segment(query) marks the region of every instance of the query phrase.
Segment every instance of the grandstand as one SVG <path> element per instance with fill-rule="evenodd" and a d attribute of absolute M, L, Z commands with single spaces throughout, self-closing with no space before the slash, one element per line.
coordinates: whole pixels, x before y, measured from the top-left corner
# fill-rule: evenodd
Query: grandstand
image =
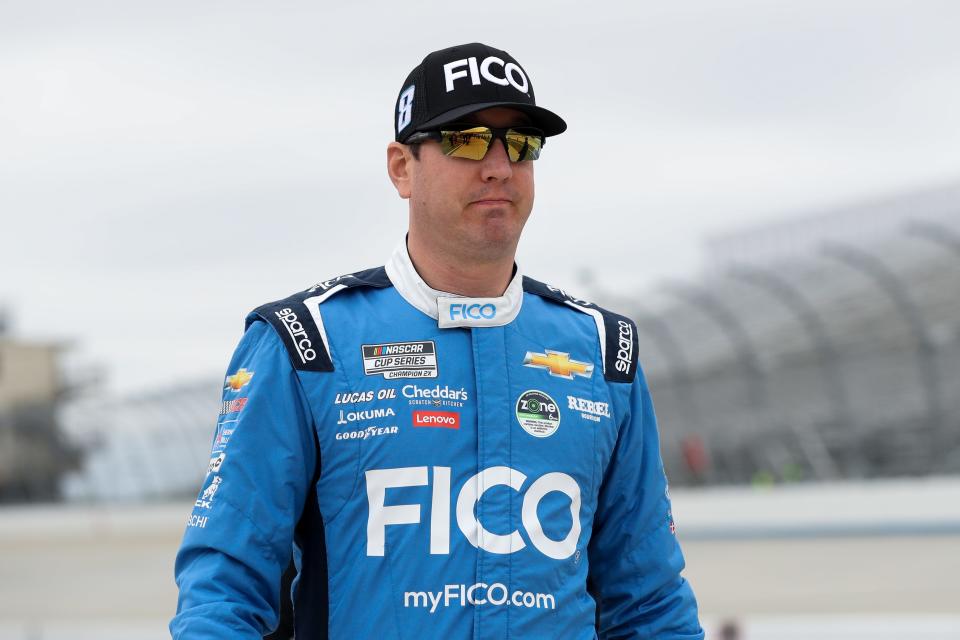
<path fill-rule="evenodd" d="M 69 500 L 120 501 L 194 494 L 204 477 L 220 399 L 221 380 L 208 380 L 117 399 L 91 398 L 67 406 L 61 415 L 65 428 L 86 453 L 84 469 L 66 478 L 62 493 Z"/>
<path fill-rule="evenodd" d="M 960 183 L 827 212 L 820 212 L 709 240 L 708 276 L 695 283 L 668 283 L 644 308 L 625 300 L 643 335 L 642 359 L 654 392 L 668 468 L 675 483 L 739 483 L 748 481 L 920 475 L 960 471 Z"/>

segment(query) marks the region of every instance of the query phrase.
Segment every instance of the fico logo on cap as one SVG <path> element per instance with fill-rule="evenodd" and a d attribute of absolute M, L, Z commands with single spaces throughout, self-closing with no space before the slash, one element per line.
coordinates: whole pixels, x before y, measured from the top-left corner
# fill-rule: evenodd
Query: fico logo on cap
<path fill-rule="evenodd" d="M 506 63 L 500 57 L 490 56 L 478 63 L 476 56 L 450 62 L 443 65 L 446 90 L 447 94 L 455 90 L 454 84 L 457 79 L 469 76 L 472 84 L 476 86 L 481 84 L 481 78 L 502 86 L 512 85 L 516 89 L 522 93 L 527 93 L 529 89 L 529 82 L 522 69 L 513 62 Z M 498 77 L 491 72 L 491 65 L 497 65 L 503 71 L 503 77 Z M 466 65 L 470 71 L 459 69 Z"/>

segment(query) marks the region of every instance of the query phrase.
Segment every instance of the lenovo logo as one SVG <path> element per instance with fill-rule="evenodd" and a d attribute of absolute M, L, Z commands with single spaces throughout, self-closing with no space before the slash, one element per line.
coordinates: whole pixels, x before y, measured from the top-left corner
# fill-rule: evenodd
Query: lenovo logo
<path fill-rule="evenodd" d="M 435 411 L 413 411 L 413 427 L 431 427 L 455 429 L 460 429 L 460 414 L 457 412 Z"/>

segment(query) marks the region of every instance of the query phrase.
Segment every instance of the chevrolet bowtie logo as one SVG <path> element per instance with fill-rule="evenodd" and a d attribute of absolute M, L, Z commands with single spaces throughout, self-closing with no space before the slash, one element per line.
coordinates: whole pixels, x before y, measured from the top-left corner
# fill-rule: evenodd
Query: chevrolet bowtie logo
<path fill-rule="evenodd" d="M 225 383 L 225 389 L 230 389 L 233 391 L 238 391 L 243 387 L 249 383 L 255 372 L 248 372 L 245 368 L 241 368 L 234 374 L 226 378 Z"/>
<path fill-rule="evenodd" d="M 571 360 L 568 353 L 546 350 L 544 354 L 531 352 L 526 353 L 523 364 L 530 367 L 546 369 L 551 375 L 571 379 L 576 375 L 588 378 L 592 376 L 594 364 Z"/>

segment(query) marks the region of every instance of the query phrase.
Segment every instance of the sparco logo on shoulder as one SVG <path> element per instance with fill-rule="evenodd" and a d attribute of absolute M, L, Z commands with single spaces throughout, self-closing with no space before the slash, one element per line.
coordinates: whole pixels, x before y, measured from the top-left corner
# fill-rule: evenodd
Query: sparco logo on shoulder
<path fill-rule="evenodd" d="M 480 61 L 475 57 L 453 61 L 443 65 L 446 89 L 448 93 L 455 89 L 454 83 L 457 79 L 469 76 L 472 85 L 481 85 L 481 78 L 501 86 L 510 85 L 522 93 L 527 93 L 529 89 L 529 82 L 523 70 L 515 62 L 506 62 L 497 56 L 490 56 Z M 491 70 L 493 66 L 499 67 L 501 75 L 497 75 Z M 466 66 L 469 70 L 461 68 Z"/>
<path fill-rule="evenodd" d="M 315 351 L 303 325 L 298 319 L 297 315 L 289 308 L 285 308 L 275 313 L 287 330 L 297 351 L 299 357 L 304 364 L 314 360 L 317 356 Z"/>
<path fill-rule="evenodd" d="M 634 332 L 633 327 L 630 323 L 623 320 L 618 320 L 618 344 L 617 359 L 615 364 L 615 368 L 622 373 L 627 373 L 631 367 L 634 342 Z"/>

